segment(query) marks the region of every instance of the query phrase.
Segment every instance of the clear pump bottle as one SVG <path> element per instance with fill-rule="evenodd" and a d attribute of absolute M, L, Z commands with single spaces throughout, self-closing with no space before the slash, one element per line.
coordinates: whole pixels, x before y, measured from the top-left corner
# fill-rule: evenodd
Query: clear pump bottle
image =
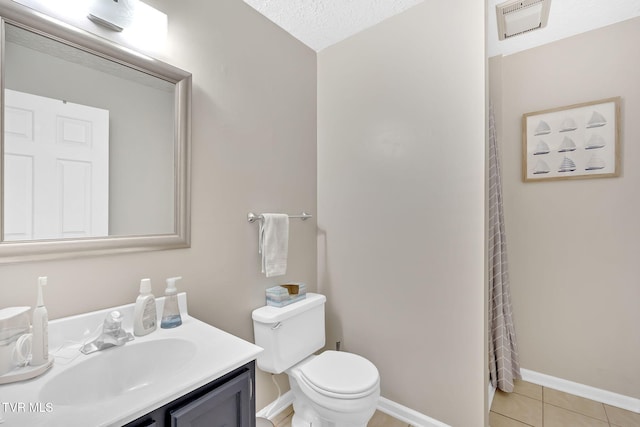
<path fill-rule="evenodd" d="M 177 292 L 175 282 L 181 279 L 181 277 L 174 277 L 166 279 L 167 286 L 165 293 L 165 298 L 162 317 L 161 320 L 161 328 L 167 329 L 180 326 L 182 322 L 178 303 Z"/>

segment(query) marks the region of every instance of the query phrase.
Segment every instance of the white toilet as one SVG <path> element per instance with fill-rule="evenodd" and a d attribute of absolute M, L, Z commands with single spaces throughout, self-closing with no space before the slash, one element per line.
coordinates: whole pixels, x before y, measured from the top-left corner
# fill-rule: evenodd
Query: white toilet
<path fill-rule="evenodd" d="M 375 412 L 380 394 L 380 382 L 378 370 L 371 362 L 360 356 L 348 352 L 326 351 L 318 355 L 312 354 L 325 346 L 324 306 L 326 299 L 324 295 L 308 293 L 305 299 L 281 308 L 266 306 L 254 310 L 252 314 L 254 329 L 255 343 L 265 349 L 257 358 L 258 367 L 264 371 L 276 374 L 284 372 L 288 374 L 291 387 L 294 397 L 294 415 L 291 427 L 365 427 Z"/>

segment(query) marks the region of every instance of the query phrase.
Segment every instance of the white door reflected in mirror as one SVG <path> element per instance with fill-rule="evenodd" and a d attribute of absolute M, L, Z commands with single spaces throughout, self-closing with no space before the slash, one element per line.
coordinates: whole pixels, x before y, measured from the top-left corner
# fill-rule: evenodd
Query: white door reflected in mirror
<path fill-rule="evenodd" d="M 5 94 L 5 131 L 4 176 L 5 182 L 4 241 L 41 240 L 67 238 L 99 237 L 108 235 L 109 175 L 109 111 L 97 108 L 6 89 Z"/>

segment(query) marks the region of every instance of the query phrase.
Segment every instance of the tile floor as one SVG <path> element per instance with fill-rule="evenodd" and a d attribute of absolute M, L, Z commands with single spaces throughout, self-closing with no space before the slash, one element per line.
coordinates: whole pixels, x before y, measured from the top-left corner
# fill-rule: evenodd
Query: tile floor
<path fill-rule="evenodd" d="M 511 393 L 505 393 L 498 391 L 493 400 L 489 420 L 491 427 L 640 427 L 640 414 L 624 410 L 608 405 L 523 381 L 517 381 L 515 391 Z M 368 423 L 368 427 L 412 427 L 407 424 L 391 417 L 377 410 L 372 420 Z M 291 427 L 291 419 L 293 415 L 293 410 L 290 406 L 273 420 L 275 427 Z"/>
<path fill-rule="evenodd" d="M 618 408 L 523 381 L 517 381 L 514 393 L 505 393 L 498 391 L 493 400 L 490 415 L 490 427 L 636 427 L 640 427 L 640 414 L 623 410 Z"/>
<path fill-rule="evenodd" d="M 368 424 L 368 427 L 411 427 L 410 425 L 393 418 L 386 414 L 377 410 L 373 417 Z M 273 421 L 275 427 L 291 427 L 291 419 L 293 415 L 293 408 L 290 406 L 277 416 Z"/>

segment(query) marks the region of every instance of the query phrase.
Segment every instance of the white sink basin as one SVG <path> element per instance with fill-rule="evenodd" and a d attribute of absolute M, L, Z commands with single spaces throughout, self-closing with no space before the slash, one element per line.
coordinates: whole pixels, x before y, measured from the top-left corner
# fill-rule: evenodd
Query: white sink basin
<path fill-rule="evenodd" d="M 39 427 L 61 426 L 70 427 L 115 427 L 124 425 L 194 390 L 255 359 L 262 349 L 188 315 L 185 294 L 179 294 L 183 324 L 179 327 L 170 329 L 159 328 L 150 334 L 135 339 L 123 345 L 85 355 L 79 352 L 80 345 L 93 337 L 96 327 L 101 326 L 106 316 L 113 310 L 119 310 L 124 315 L 123 328 L 130 332 L 133 326 L 134 303 L 56 320 L 49 323 L 49 349 L 54 361 L 53 366 L 42 375 L 30 380 L 0 385 L 0 403 L 9 402 L 12 406 L 0 405 L 0 425 Z M 157 299 L 157 312 L 162 312 L 162 299 Z"/>
<path fill-rule="evenodd" d="M 78 363 L 47 380 L 39 395 L 40 401 L 51 402 L 55 405 L 66 405 L 89 404 L 119 396 L 123 397 L 127 393 L 145 387 L 152 386 L 157 378 L 170 379 L 180 373 L 181 369 L 195 356 L 197 348 L 193 342 L 178 338 L 169 338 L 136 343 L 135 340 L 120 347 L 114 347 L 94 353 L 89 358 Z"/>

